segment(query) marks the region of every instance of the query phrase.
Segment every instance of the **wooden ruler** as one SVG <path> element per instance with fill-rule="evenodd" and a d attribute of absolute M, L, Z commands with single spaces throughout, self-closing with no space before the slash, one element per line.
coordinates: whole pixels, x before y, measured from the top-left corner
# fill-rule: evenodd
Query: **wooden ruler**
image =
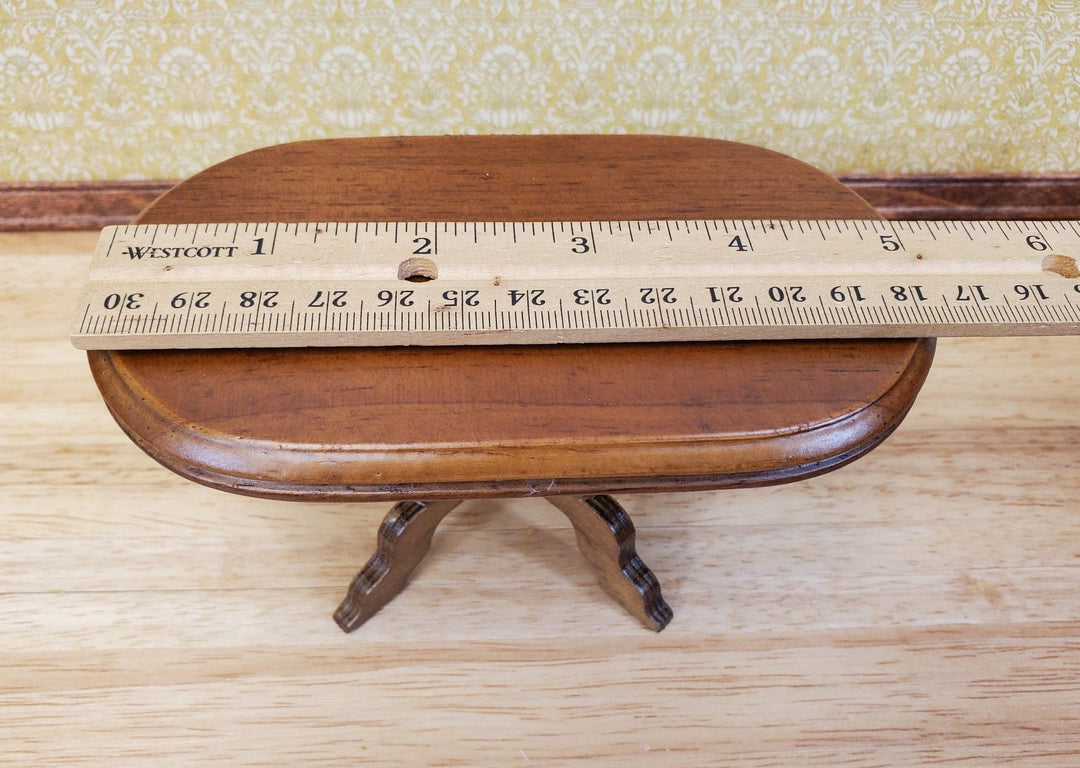
<path fill-rule="evenodd" d="M 120 226 L 103 230 L 71 329 L 72 343 L 86 349 L 505 344 L 703 340 L 1077 334 L 1080 330 L 1080 221 L 656 220 L 652 221 L 249 223 Z"/>

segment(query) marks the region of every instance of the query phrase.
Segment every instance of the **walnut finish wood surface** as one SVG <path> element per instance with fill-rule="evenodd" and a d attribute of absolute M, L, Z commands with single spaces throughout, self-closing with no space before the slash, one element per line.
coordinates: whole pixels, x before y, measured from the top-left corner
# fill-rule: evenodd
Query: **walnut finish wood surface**
<path fill-rule="evenodd" d="M 383 521 L 378 530 L 376 551 L 351 582 L 346 597 L 334 613 L 334 620 L 346 633 L 357 628 L 377 612 L 404 588 L 412 571 L 420 564 L 428 552 L 436 529 L 443 518 L 462 502 L 452 500 L 428 502 L 410 500 L 397 503 Z"/>
<path fill-rule="evenodd" d="M 118 430 L 66 332 L 98 233 L 0 234 L 0 360 L 0 765 L 52 768 L 434 766 L 698 768 L 702 766 L 896 768 L 931 765 L 1056 768 L 1080 763 L 1080 400 L 1076 338 L 941 339 L 932 371 L 909 416 L 881 447 L 841 471 L 787 485 L 716 492 L 628 495 L 620 499 L 636 525 L 639 553 L 656 571 L 678 616 L 661 634 L 649 632 L 597 588 L 565 516 L 541 499 L 492 499 L 464 503 L 443 521 L 411 586 L 355 634 L 338 633 L 327 615 L 366 556 L 388 504 L 279 502 L 211 491 L 162 469 Z"/>
<path fill-rule="evenodd" d="M 648 628 L 660 632 L 670 621 L 674 613 L 663 599 L 659 583 L 652 571 L 642 561 L 635 548 L 635 528 L 625 510 L 611 496 L 600 495 L 591 497 L 547 497 L 566 516 L 574 528 L 579 549 L 594 570 L 603 588 L 620 604 Z M 373 616 L 404 588 L 412 571 L 416 569 L 429 551 L 434 533 L 443 519 L 462 502 L 454 500 L 428 502 L 410 500 L 397 503 L 379 526 L 376 551 L 352 581 L 345 598 L 334 614 L 335 621 L 346 632 L 353 631 Z"/>
<path fill-rule="evenodd" d="M 163 464 L 199 482 L 243 493 L 275 497 L 381 499 L 586 494 L 622 490 L 689 489 L 776 482 L 816 474 L 864 454 L 893 430 L 910 406 L 930 366 L 932 341 L 875 341 L 482 348 L 202 351 L 90 353 L 91 365 L 106 401 L 134 440 Z M 536 136 L 338 140 L 285 145 L 243 155 L 197 175 L 158 200 L 139 221 L 452 220 L 872 217 L 872 209 L 826 174 L 765 150 L 717 141 L 672 138 Z"/>
<path fill-rule="evenodd" d="M 598 575 L 601 585 L 610 595 L 648 628 L 659 632 L 672 620 L 673 612 L 662 596 L 659 582 L 651 570 L 641 559 L 636 550 L 636 530 L 624 508 L 610 496 L 599 495 L 579 498 L 562 496 L 548 497 L 549 501 L 567 516 L 574 530 L 578 548 Z"/>

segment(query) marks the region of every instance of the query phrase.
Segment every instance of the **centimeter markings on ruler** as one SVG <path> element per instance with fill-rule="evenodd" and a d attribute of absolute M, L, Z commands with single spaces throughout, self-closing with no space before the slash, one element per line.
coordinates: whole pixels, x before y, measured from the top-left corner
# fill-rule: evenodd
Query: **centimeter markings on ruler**
<path fill-rule="evenodd" d="M 680 220 L 639 221 L 226 223 L 110 226 L 102 232 L 70 333 L 75 346 L 85 349 L 508 344 L 536 343 L 1080 334 L 1080 221 Z"/>

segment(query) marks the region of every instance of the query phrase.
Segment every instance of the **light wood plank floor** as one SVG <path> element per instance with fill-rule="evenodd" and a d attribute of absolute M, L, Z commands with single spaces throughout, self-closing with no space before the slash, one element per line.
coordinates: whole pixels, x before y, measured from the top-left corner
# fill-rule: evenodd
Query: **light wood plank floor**
<path fill-rule="evenodd" d="M 67 344 L 66 329 L 96 235 L 89 233 L 0 235 L 0 755 L 0 765 L 224 766 L 369 765 L 866 766 L 965 765 L 1060 766 L 1080 764 L 1080 385 L 1077 380 L 1078 338 L 942 340 L 930 379 L 909 419 L 883 447 L 848 468 L 796 485 L 724 492 L 622 497 L 638 526 L 639 552 L 660 578 L 676 619 L 659 635 L 642 628 L 598 590 L 562 515 L 540 500 L 475 501 L 448 518 L 410 588 L 359 631 L 344 636 L 329 618 L 351 577 L 369 554 L 386 505 L 308 504 L 256 500 L 203 489 L 160 468 L 124 438 L 99 400 L 82 355 Z"/>

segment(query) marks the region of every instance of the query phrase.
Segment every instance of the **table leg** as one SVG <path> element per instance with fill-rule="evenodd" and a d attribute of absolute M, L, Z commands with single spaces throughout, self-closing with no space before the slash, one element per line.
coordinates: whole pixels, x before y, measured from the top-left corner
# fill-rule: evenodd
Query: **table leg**
<path fill-rule="evenodd" d="M 405 501 L 397 503 L 384 519 L 378 531 L 376 552 L 353 580 L 344 599 L 334 614 L 334 620 L 346 633 L 356 629 L 386 604 L 404 588 L 411 573 L 428 552 L 434 532 L 441 520 L 461 502 L 452 501 Z"/>
<path fill-rule="evenodd" d="M 547 499 L 566 515 L 574 527 L 579 549 L 596 571 L 602 587 L 646 626 L 656 631 L 662 630 L 673 617 L 672 610 L 663 599 L 657 578 L 636 553 L 634 526 L 628 514 L 612 497 L 605 495 L 582 497 L 556 496 Z"/>
<path fill-rule="evenodd" d="M 595 570 L 602 587 L 646 626 L 656 631 L 662 630 L 672 618 L 673 612 L 662 597 L 658 580 L 637 554 L 635 547 L 635 530 L 629 515 L 612 497 L 605 495 L 582 497 L 555 496 L 547 499 L 568 517 L 574 529 L 579 549 Z M 335 620 L 346 633 L 356 629 L 372 616 L 404 588 L 411 573 L 429 551 L 433 535 L 441 520 L 461 502 L 452 501 L 403 501 L 394 506 L 379 528 L 376 552 L 351 583 L 346 596 L 333 615 Z"/>

